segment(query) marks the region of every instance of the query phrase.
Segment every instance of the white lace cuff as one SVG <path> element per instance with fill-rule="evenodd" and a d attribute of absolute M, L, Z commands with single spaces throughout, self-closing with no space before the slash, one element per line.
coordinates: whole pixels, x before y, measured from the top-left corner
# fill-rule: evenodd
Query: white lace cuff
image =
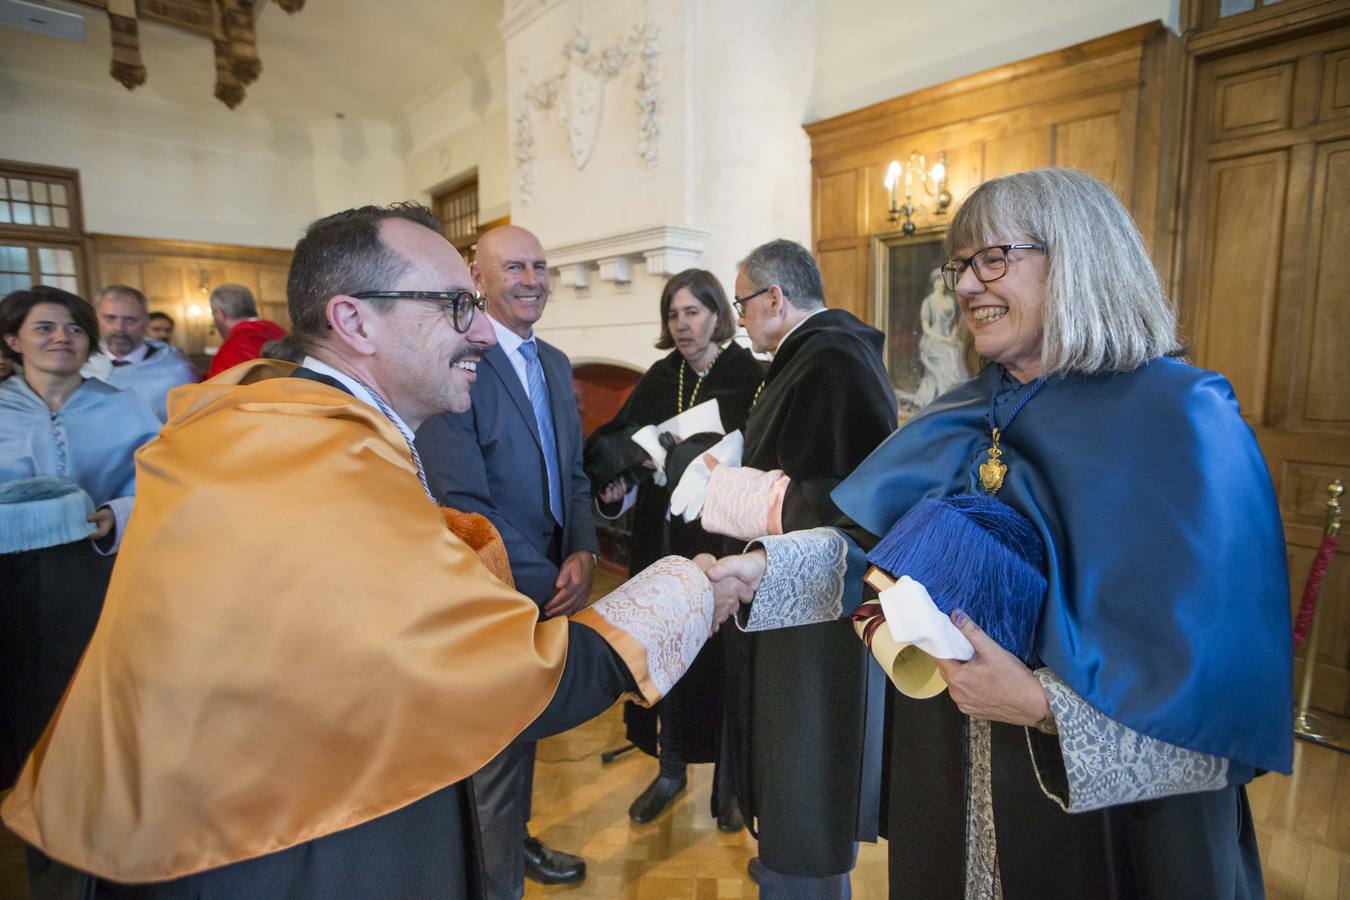
<path fill-rule="evenodd" d="M 666 694 L 692 663 L 712 631 L 714 608 L 712 586 L 699 567 L 690 560 L 675 556 L 667 556 L 657 561 L 591 606 L 571 618 L 595 630 L 614 648 L 631 672 L 640 691 L 643 705 L 653 704 Z"/>
<path fill-rule="evenodd" d="M 1035 671 L 1047 695 L 1058 734 L 1056 738 L 1027 728 L 1029 749 L 1043 792 L 1068 812 L 1079 812 L 1173 795 L 1220 789 L 1228 785 L 1228 759 L 1196 752 L 1144 735 L 1100 713 L 1046 667 Z"/>
<path fill-rule="evenodd" d="M 762 631 L 840 619 L 843 613 L 843 601 L 848 571 L 849 544 L 839 531 L 831 528 L 816 528 L 778 536 L 765 536 L 754 542 L 766 551 L 766 567 L 752 603 L 737 609 L 736 626 L 747 632 Z"/>
<path fill-rule="evenodd" d="M 766 533 L 775 494 L 775 484 L 786 477 L 781 470 L 765 471 L 743 466 L 736 467 L 719 465 L 712 472 L 702 513 L 702 525 L 705 531 L 747 541 Z M 779 498 L 785 491 L 778 491 Z"/>

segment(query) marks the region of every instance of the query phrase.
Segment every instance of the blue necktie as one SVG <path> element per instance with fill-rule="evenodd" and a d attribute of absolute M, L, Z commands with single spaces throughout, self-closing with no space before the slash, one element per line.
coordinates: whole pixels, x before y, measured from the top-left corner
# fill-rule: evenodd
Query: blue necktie
<path fill-rule="evenodd" d="M 547 474 L 550 510 L 556 522 L 561 525 L 563 519 L 556 436 L 550 407 L 548 390 L 538 355 L 537 345 L 531 340 L 522 343 L 518 350 L 525 361 L 529 397 L 540 436 Z"/>

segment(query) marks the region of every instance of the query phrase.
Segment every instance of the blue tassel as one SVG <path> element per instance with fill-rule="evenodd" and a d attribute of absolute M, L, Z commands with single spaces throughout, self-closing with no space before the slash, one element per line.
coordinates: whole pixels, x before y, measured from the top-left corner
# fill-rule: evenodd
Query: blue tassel
<path fill-rule="evenodd" d="M 898 520 L 868 555 L 868 561 L 897 579 L 906 575 L 924 585 L 940 610 L 948 614 L 959 608 L 1000 645 L 1029 665 L 1035 661 L 1035 638 L 1047 585 L 1044 572 L 1046 551 L 1039 533 L 1019 512 L 988 495 L 961 495 L 940 499 L 925 499 Z"/>

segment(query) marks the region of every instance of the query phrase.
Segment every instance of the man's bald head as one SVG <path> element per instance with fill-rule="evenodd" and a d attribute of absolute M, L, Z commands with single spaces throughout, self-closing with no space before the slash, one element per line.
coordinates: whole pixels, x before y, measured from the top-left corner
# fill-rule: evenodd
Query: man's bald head
<path fill-rule="evenodd" d="M 547 264 L 541 243 L 533 233 L 518 226 L 508 225 L 490 230 L 479 239 L 471 269 L 476 287 L 488 300 L 491 316 L 522 338 L 531 337 L 534 325 L 542 315 L 549 296 L 550 289 Z"/>

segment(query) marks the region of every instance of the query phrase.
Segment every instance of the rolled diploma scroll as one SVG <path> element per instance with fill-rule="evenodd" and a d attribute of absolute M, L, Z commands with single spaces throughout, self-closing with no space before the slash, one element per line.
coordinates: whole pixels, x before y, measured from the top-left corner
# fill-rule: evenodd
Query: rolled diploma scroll
<path fill-rule="evenodd" d="M 933 657 L 968 660 L 974 656 L 974 648 L 965 637 L 938 608 L 922 584 L 906 576 L 897 581 L 876 566 L 871 566 L 863 579 L 878 592 L 878 600 L 859 607 L 859 613 L 873 613 L 861 618 L 855 613 L 854 627 L 860 638 L 868 642 L 873 655 L 900 692 L 916 699 L 932 698 L 947 688 Z M 878 627 L 873 621 L 879 616 L 884 617 L 884 627 Z"/>

